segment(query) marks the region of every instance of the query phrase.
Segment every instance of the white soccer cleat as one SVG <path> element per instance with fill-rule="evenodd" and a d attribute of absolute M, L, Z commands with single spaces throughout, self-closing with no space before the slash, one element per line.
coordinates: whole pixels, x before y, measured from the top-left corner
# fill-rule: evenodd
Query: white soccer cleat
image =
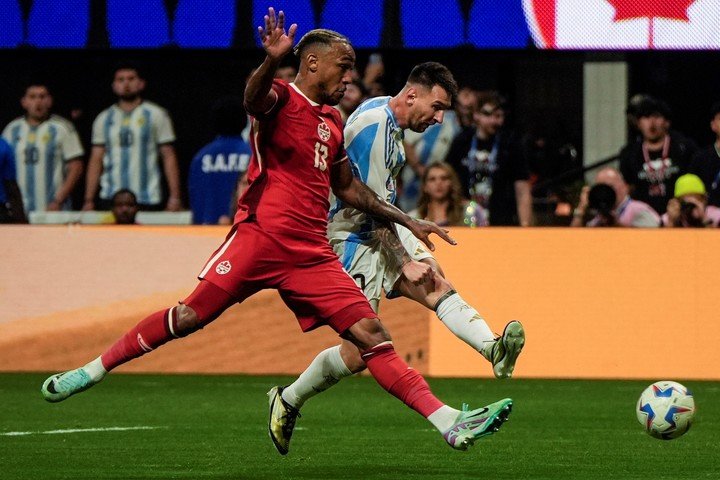
<path fill-rule="evenodd" d="M 493 371 L 495 376 L 500 379 L 508 378 L 512 377 L 517 359 L 523 348 L 525 343 L 525 333 L 521 322 L 514 320 L 507 324 L 501 336 L 496 339 L 491 351 L 489 358 L 493 365 Z"/>
<path fill-rule="evenodd" d="M 49 402 L 59 402 L 75 394 L 84 391 L 98 382 L 93 381 L 86 371 L 82 367 L 68 372 L 53 375 L 44 382 L 41 388 L 41 392 L 44 398 Z"/>

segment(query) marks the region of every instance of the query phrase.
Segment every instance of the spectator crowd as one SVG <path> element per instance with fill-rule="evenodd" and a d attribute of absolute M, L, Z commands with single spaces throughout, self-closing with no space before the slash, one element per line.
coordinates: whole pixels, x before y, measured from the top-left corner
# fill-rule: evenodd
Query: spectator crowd
<path fill-rule="evenodd" d="M 583 227 L 617 226 L 634 227 L 717 227 L 720 222 L 720 102 L 712 106 L 708 119 L 716 142 L 700 149 L 689 137 L 671 127 L 672 112 L 666 102 L 648 95 L 632 96 L 626 110 L 631 139 L 619 152 L 615 166 L 606 166 L 598 171 L 592 184 L 576 187 L 577 201 L 563 189 L 543 189 L 547 179 L 563 174 L 562 168 L 583 171 L 577 164 L 577 152 L 570 141 L 559 147 L 549 146 L 545 137 L 536 131 L 521 132 L 508 128 L 509 105 L 501 93 L 462 86 L 452 109 L 441 124 L 432 125 L 422 133 L 404 132 L 405 165 L 398 177 L 397 206 L 413 215 L 447 226 L 527 226 L 551 223 Z M 112 210 L 116 223 L 133 224 L 138 211 L 182 211 L 187 198 L 194 224 L 231 224 L 236 203 L 247 184 L 246 173 L 251 155 L 249 134 L 252 119 L 245 114 L 240 97 L 222 97 L 212 106 L 214 139 L 193 156 L 186 178 L 182 178 L 176 150 L 174 124 L 165 108 L 143 98 L 146 82 L 140 68 L 131 62 L 116 66 L 111 86 L 118 101 L 101 112 L 93 121 L 89 156 L 72 122 L 53 112 L 53 96 L 46 82 L 28 83 L 19 101 L 24 113 L 3 128 L 0 143 L 0 223 L 25 223 L 32 213 L 68 210 Z M 384 96 L 382 56 L 373 53 L 363 73 L 357 73 L 337 108 L 344 122 L 367 97 Z M 540 220 L 537 207 L 544 202 L 536 194 L 555 206 L 553 223 Z M 297 73 L 293 66 L 280 67 L 277 74 L 290 83 Z"/>

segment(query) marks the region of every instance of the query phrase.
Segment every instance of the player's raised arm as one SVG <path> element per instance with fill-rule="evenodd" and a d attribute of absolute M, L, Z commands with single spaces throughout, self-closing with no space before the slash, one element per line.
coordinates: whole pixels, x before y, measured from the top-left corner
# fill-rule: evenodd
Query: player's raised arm
<path fill-rule="evenodd" d="M 353 176 L 349 161 L 343 161 L 334 165 L 331 171 L 331 187 L 335 195 L 343 202 L 374 217 L 403 225 L 411 231 L 415 236 L 426 244 L 430 250 L 434 252 L 434 245 L 429 239 L 430 234 L 435 233 L 448 243 L 455 245 L 456 241 L 448 235 L 447 231 L 432 222 L 412 218 L 393 205 L 385 201 L 360 180 Z"/>
<path fill-rule="evenodd" d="M 244 102 L 246 110 L 251 114 L 260 114 L 269 111 L 277 101 L 277 96 L 271 89 L 274 76 L 282 58 L 292 50 L 297 24 L 292 24 L 286 33 L 285 28 L 285 14 L 281 10 L 276 17 L 274 9 L 270 7 L 267 15 L 264 16 L 265 25 L 257 27 L 266 54 L 266 58 L 257 70 L 250 77 L 245 88 Z"/>

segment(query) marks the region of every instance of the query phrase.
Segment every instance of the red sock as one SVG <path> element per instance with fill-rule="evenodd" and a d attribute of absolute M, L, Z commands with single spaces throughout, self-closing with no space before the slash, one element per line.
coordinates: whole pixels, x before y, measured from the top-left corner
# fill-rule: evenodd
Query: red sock
<path fill-rule="evenodd" d="M 409 367 L 396 353 L 391 343 L 387 343 L 376 346 L 365 352 L 362 356 L 370 372 L 378 383 L 386 390 L 411 408 L 415 410 L 426 418 L 444 405 L 444 404 L 433 395 L 427 383 L 420 373 Z"/>
<path fill-rule="evenodd" d="M 110 371 L 116 367 L 155 349 L 170 340 L 179 336 L 174 333 L 177 329 L 176 318 L 176 307 L 151 314 L 124 335 L 102 355 L 101 360 L 106 370 Z"/>

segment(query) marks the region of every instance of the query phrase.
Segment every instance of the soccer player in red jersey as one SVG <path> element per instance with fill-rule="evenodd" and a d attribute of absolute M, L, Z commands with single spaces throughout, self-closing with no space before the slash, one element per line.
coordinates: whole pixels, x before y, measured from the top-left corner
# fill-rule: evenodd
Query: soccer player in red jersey
<path fill-rule="evenodd" d="M 455 242 L 434 223 L 414 220 L 383 200 L 353 176 L 343 145 L 342 123 L 338 112 L 330 106 L 338 104 L 350 79 L 356 56 L 347 38 L 329 30 L 310 30 L 294 48 L 300 59 L 300 70 L 294 84 L 272 79 L 281 59 L 292 50 L 297 25 L 293 24 L 285 33 L 283 11 L 277 17 L 271 7 L 259 31 L 267 57 L 247 82 L 244 104 L 253 118 L 252 140 L 253 156 L 249 172 L 250 185 L 239 201 L 235 222 L 226 239 L 201 271 L 199 285 L 180 305 L 151 314 L 123 336 L 101 356 L 82 367 L 49 377 L 41 388 L 47 401 L 59 402 L 98 383 L 112 369 L 161 346 L 172 339 L 185 336 L 207 325 L 232 305 L 265 288 L 275 288 L 296 315 L 303 332 L 326 324 L 357 346 L 371 374 L 383 388 L 428 419 L 454 448 L 466 449 L 477 438 L 497 429 L 509 412 L 510 404 L 489 415 L 486 409 L 459 411 L 441 403 L 432 393 L 424 379 L 395 353 L 390 337 L 358 287 L 342 267 L 326 236 L 330 189 L 347 204 L 383 220 L 402 224 L 433 249 L 428 237 L 433 232 L 448 242 Z M 280 437 L 272 437 L 282 454 L 288 452 Z M 282 410 L 286 406 L 278 400 L 270 408 Z"/>

